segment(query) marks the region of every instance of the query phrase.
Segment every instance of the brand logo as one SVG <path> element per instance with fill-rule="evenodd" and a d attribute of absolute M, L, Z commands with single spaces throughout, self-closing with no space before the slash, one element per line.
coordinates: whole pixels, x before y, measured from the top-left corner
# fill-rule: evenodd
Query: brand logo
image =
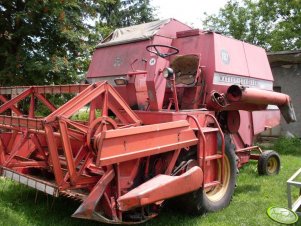
<path fill-rule="evenodd" d="M 298 220 L 298 215 L 294 212 L 286 208 L 278 207 L 270 207 L 269 209 L 268 207 L 267 213 L 270 218 L 275 221 L 284 224 L 293 224 L 297 222 Z"/>
<path fill-rule="evenodd" d="M 114 60 L 113 65 L 115 67 L 120 67 L 122 63 L 122 59 L 120 57 L 116 57 Z"/>
<path fill-rule="evenodd" d="M 221 83 L 238 84 L 246 86 L 258 86 L 258 81 L 257 81 L 254 79 L 240 77 L 227 75 L 223 75 L 219 77 L 219 81 L 217 81 Z"/>
<path fill-rule="evenodd" d="M 156 61 L 156 59 L 155 58 L 151 58 L 149 62 L 150 66 L 151 66 L 155 65 Z"/>
<path fill-rule="evenodd" d="M 221 52 L 221 59 L 224 64 L 229 64 L 230 62 L 230 57 L 228 53 L 225 49 L 222 49 Z"/>
<path fill-rule="evenodd" d="M 228 74 L 220 73 L 216 72 L 214 73 L 213 84 L 218 85 L 230 85 L 234 84 L 241 85 L 248 87 L 255 87 L 260 89 L 271 90 L 272 90 L 273 86 L 273 82 L 260 79 L 256 79 L 244 76 L 240 76 Z"/>

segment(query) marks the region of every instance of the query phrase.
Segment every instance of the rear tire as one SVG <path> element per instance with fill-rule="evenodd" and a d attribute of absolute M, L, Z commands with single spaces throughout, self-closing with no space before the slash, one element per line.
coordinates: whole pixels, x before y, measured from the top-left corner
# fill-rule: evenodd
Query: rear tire
<path fill-rule="evenodd" d="M 228 206 L 232 198 L 235 188 L 237 171 L 236 162 L 236 156 L 234 150 L 234 146 L 231 142 L 230 137 L 225 136 L 225 154 L 224 169 L 225 167 L 224 176 L 224 182 L 222 185 L 218 185 L 209 189 L 205 189 L 201 188 L 198 190 L 180 197 L 179 200 L 183 204 L 182 206 L 185 210 L 187 212 L 194 215 L 200 215 L 209 212 L 215 212 L 220 210 Z M 221 162 L 218 163 L 219 167 L 221 167 Z"/>
<path fill-rule="evenodd" d="M 258 160 L 258 164 L 257 166 L 259 175 L 269 175 L 269 176 L 278 174 L 280 170 L 280 164 L 281 166 L 279 154 L 277 152 L 270 150 L 268 151 L 266 151 L 262 152 L 262 153 Z"/>

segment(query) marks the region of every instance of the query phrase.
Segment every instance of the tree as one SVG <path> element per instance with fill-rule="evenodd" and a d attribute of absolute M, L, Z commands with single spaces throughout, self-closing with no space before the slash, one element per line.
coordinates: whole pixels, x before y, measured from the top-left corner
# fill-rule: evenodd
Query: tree
<path fill-rule="evenodd" d="M 118 26 L 124 26 L 152 20 L 152 9 L 149 5 L 149 0 L 54 0 L 50 1 L 46 0 L 0 0 L 0 86 L 17 85 L 52 84 L 52 83 L 59 84 L 70 83 L 78 81 L 79 76 L 84 74 L 87 69 L 89 62 L 91 53 L 99 38 L 105 36 Z"/>
<path fill-rule="evenodd" d="M 206 19 L 203 21 L 205 29 L 217 31 L 223 34 L 257 45 L 259 45 L 268 50 L 271 51 L 292 50 L 301 48 L 301 4 L 300 0 L 260 0 L 256 1 L 248 0 L 229 0 L 225 6 L 215 15 L 206 15 Z"/>
<path fill-rule="evenodd" d="M 99 15 L 100 19 L 97 21 L 96 25 L 98 32 L 102 34 L 102 38 L 104 38 L 112 32 L 115 28 L 119 28 L 152 21 L 154 20 L 154 8 L 150 6 L 150 0 L 110 0 L 102 3 L 99 8 Z"/>

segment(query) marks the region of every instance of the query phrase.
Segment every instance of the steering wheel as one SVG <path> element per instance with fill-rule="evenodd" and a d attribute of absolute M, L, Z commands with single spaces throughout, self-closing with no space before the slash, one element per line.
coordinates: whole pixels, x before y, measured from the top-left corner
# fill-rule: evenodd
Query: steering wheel
<path fill-rule="evenodd" d="M 154 44 L 146 46 L 146 50 L 151 53 L 153 53 L 160 57 L 165 58 L 169 56 L 174 55 L 178 53 L 179 53 L 179 49 L 176 48 L 176 47 L 165 45 L 157 44 Z M 161 53 L 157 48 L 157 47 L 161 47 L 166 48 L 172 50 L 170 53 Z M 154 50 L 151 49 L 153 48 Z"/>

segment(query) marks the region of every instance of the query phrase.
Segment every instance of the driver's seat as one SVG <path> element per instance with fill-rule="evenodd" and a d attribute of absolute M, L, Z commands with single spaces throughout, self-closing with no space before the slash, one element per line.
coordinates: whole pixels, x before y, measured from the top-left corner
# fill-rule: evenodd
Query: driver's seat
<path fill-rule="evenodd" d="M 179 56 L 175 58 L 172 62 L 170 66 L 174 70 L 175 76 L 175 80 L 176 84 L 193 85 L 196 81 L 196 77 L 198 69 L 199 61 L 199 56 L 197 55 L 186 55 L 182 56 Z"/>

